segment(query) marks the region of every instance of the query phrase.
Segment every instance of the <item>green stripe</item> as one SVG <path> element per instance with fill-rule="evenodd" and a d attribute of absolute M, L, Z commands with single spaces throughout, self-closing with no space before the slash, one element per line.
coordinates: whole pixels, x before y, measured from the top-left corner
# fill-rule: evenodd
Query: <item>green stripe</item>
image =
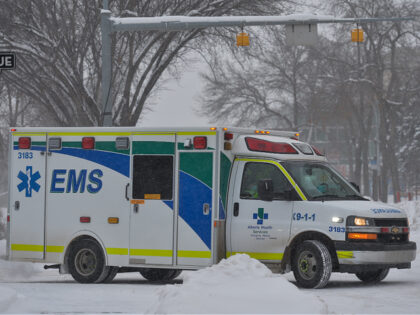
<path fill-rule="evenodd" d="M 246 252 L 227 252 L 227 257 L 234 256 L 232 255 L 239 254 L 246 254 L 250 256 L 252 258 L 259 260 L 282 260 L 283 258 L 283 253 L 266 253 Z"/>
<path fill-rule="evenodd" d="M 178 257 L 187 258 L 211 258 L 211 252 L 209 251 L 193 251 L 179 250 L 178 253 Z"/>
<path fill-rule="evenodd" d="M 354 254 L 353 251 L 337 251 L 337 257 L 343 259 L 349 259 L 354 258 Z"/>
<path fill-rule="evenodd" d="M 175 144 L 174 142 L 152 141 L 133 141 L 132 145 L 133 149 L 132 154 L 164 154 L 173 155 L 175 152 Z"/>
<path fill-rule="evenodd" d="M 181 152 L 180 155 L 180 170 L 196 178 L 205 184 L 212 189 L 213 171 L 213 154 L 205 152 Z"/>
<path fill-rule="evenodd" d="M 173 253 L 173 251 L 172 250 L 168 250 L 148 249 L 130 249 L 130 251 L 129 251 L 131 256 L 153 256 L 168 257 L 172 257 Z"/>
<path fill-rule="evenodd" d="M 112 255 L 128 255 L 128 248 L 106 248 L 107 254 Z"/>
<path fill-rule="evenodd" d="M 31 144 L 31 146 L 45 146 L 46 144 L 46 142 L 44 141 L 32 141 Z M 17 142 L 16 140 L 14 143 L 14 146 L 18 146 L 19 144 L 18 140 Z"/>
<path fill-rule="evenodd" d="M 16 251 L 24 251 L 39 252 L 43 252 L 44 250 L 44 246 L 42 245 L 38 245 L 20 244 L 11 244 L 11 250 Z"/>

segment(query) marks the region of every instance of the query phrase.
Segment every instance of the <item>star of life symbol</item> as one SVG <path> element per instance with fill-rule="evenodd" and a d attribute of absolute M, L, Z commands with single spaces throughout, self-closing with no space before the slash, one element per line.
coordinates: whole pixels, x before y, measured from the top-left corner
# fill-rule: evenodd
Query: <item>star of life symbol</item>
<path fill-rule="evenodd" d="M 268 213 L 264 213 L 264 208 L 258 208 L 258 212 L 257 213 L 253 213 L 253 219 L 256 220 L 257 220 L 257 225 L 261 225 L 263 224 L 263 220 L 267 220 L 268 218 Z"/>
<path fill-rule="evenodd" d="M 36 192 L 38 192 L 40 188 L 40 186 L 37 182 L 41 177 L 39 171 L 33 172 L 32 166 L 27 166 L 26 169 L 26 173 L 20 171 L 17 177 L 21 180 L 21 182 L 17 187 L 19 191 L 20 192 L 24 190 L 25 190 L 25 196 L 28 197 L 32 197 L 32 189 Z"/>

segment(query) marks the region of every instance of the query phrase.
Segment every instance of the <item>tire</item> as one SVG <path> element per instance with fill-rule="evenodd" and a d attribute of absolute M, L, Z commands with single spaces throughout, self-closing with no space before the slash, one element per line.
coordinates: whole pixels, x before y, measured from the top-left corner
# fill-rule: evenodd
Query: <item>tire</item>
<path fill-rule="evenodd" d="M 365 283 L 367 283 L 372 284 L 377 283 L 385 279 L 389 272 L 389 268 L 382 268 L 384 269 L 380 269 L 373 271 L 368 271 L 364 272 L 356 273 L 357 278 L 358 278 Z"/>
<path fill-rule="evenodd" d="M 110 265 L 108 274 L 102 282 L 103 283 L 110 283 L 114 279 L 117 274 L 119 270 L 119 267 L 113 266 L 111 266 Z"/>
<path fill-rule="evenodd" d="M 181 274 L 182 270 L 174 269 L 167 269 L 149 268 L 145 268 L 140 271 L 141 275 L 146 279 L 150 281 L 169 281 L 174 279 Z"/>
<path fill-rule="evenodd" d="M 68 260 L 69 272 L 76 281 L 80 283 L 101 283 L 108 276 L 110 267 L 105 266 L 105 257 L 101 247 L 100 247 L 98 243 L 93 240 L 85 239 L 76 243 L 71 247 Z"/>
<path fill-rule="evenodd" d="M 298 245 L 293 256 L 292 269 L 298 286 L 304 288 L 323 288 L 327 284 L 332 272 L 332 263 L 331 256 L 326 246 L 321 242 L 314 240 L 307 240 Z"/>

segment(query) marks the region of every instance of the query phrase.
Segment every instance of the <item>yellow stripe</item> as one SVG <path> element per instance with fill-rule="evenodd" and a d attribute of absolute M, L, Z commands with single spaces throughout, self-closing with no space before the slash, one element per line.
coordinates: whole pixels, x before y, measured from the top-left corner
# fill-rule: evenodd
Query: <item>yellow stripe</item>
<path fill-rule="evenodd" d="M 306 196 L 305 196 L 300 188 L 293 179 L 283 166 L 279 163 L 275 161 L 270 160 L 256 159 L 252 159 L 240 158 L 239 161 L 258 162 L 270 163 L 275 165 L 279 168 L 289 181 L 296 190 L 300 197 L 305 201 L 307 200 Z"/>
<path fill-rule="evenodd" d="M 46 249 L 47 252 L 56 253 L 62 253 L 64 250 L 64 246 L 47 246 Z"/>
<path fill-rule="evenodd" d="M 47 134 L 50 136 L 129 136 L 132 134 L 129 132 L 51 132 Z"/>
<path fill-rule="evenodd" d="M 211 252 L 209 251 L 193 251 L 179 250 L 178 253 L 178 257 L 189 258 L 211 258 Z"/>
<path fill-rule="evenodd" d="M 172 257 L 173 253 L 173 251 L 171 250 L 167 250 L 149 249 L 130 249 L 130 255 L 135 256 L 153 256 L 168 257 Z"/>
<path fill-rule="evenodd" d="M 11 244 L 11 250 L 16 251 L 24 251 L 39 252 L 43 252 L 44 250 L 44 246 L 42 245 L 38 245 L 20 244 Z"/>
<path fill-rule="evenodd" d="M 337 257 L 343 259 L 347 259 L 354 258 L 354 254 L 353 251 L 337 251 Z"/>
<path fill-rule="evenodd" d="M 44 132 L 36 132 L 32 133 L 22 132 L 12 132 L 13 136 L 44 136 L 47 134 Z"/>
<path fill-rule="evenodd" d="M 106 248 L 107 254 L 112 255 L 128 255 L 128 248 Z"/>
<path fill-rule="evenodd" d="M 264 253 L 246 252 L 227 252 L 227 254 L 226 256 L 228 257 L 232 256 L 236 254 L 246 254 L 250 256 L 252 258 L 260 260 L 282 260 L 283 258 L 283 253 Z"/>
<path fill-rule="evenodd" d="M 170 135 L 175 135 L 175 133 L 173 132 L 135 132 L 131 134 L 134 135 L 146 135 L 153 136 Z"/>

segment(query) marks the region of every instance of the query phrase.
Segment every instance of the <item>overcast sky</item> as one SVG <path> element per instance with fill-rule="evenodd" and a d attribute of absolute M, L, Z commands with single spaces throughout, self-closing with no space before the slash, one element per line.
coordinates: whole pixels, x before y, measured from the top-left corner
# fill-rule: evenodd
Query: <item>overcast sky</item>
<path fill-rule="evenodd" d="M 199 60 L 194 62 L 194 66 L 189 70 L 184 70 L 181 78 L 179 82 L 174 79 L 172 79 L 165 84 L 166 89 L 159 92 L 159 95 L 152 106 L 153 111 L 146 112 L 144 117 L 138 125 L 143 127 L 148 126 L 206 126 L 210 125 L 206 118 L 194 114 L 194 109 L 198 109 L 199 103 L 198 99 L 203 87 L 203 83 L 198 72 L 205 70 L 205 63 Z"/>

